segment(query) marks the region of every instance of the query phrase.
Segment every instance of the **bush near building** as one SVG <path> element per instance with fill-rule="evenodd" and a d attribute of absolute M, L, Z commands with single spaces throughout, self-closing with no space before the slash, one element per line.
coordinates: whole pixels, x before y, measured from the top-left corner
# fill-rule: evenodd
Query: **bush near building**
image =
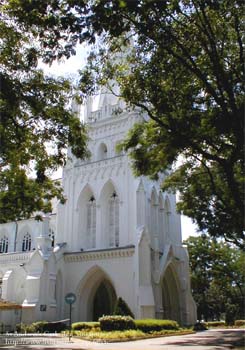
<path fill-rule="evenodd" d="M 100 331 L 100 322 L 77 322 L 72 324 L 72 330 L 81 330 L 88 331 L 95 330 L 99 329 Z"/>
<path fill-rule="evenodd" d="M 234 324 L 236 327 L 245 327 L 245 320 L 236 320 Z"/>
<path fill-rule="evenodd" d="M 145 333 L 147 333 L 164 330 L 175 330 L 179 329 L 179 326 L 177 322 L 172 320 L 168 320 L 152 319 L 143 319 L 139 320 L 135 320 L 135 323 L 137 328 Z"/>
<path fill-rule="evenodd" d="M 132 317 L 128 316 L 114 315 L 112 316 L 104 316 L 100 318 L 99 317 L 100 327 L 101 331 L 122 331 L 132 329 L 136 329 L 136 326 L 134 321 Z"/>
<path fill-rule="evenodd" d="M 43 321 L 39 321 L 31 324 L 22 324 L 24 323 L 18 324 L 16 326 L 16 331 L 22 333 L 53 333 L 57 332 L 58 333 L 66 329 L 67 329 L 67 325 L 63 322 L 58 322 L 60 321 L 54 322 Z"/>
<path fill-rule="evenodd" d="M 225 327 L 226 325 L 225 321 L 208 321 L 210 322 L 205 322 L 206 327 L 210 328 L 221 327 Z"/>
<path fill-rule="evenodd" d="M 132 329 L 137 329 L 145 333 L 157 332 L 164 330 L 178 330 L 179 326 L 177 322 L 172 320 L 147 319 L 138 320 L 134 320 L 129 316 L 123 316 L 115 315 L 113 316 L 104 316 L 99 319 L 101 331 L 127 330 Z"/>
<path fill-rule="evenodd" d="M 135 318 L 133 313 L 126 302 L 120 297 L 117 300 L 114 310 L 114 315 L 117 315 L 130 316 L 134 319 Z"/>

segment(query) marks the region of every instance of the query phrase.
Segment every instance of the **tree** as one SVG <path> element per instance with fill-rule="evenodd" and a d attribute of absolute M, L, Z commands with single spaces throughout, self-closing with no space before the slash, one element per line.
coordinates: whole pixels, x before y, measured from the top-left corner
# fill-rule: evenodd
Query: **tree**
<path fill-rule="evenodd" d="M 0 19 L 1 45 L 0 61 L 1 65 L 0 74 L 0 115 L 1 119 L 0 132 L 1 147 L 0 156 L 0 222 L 4 222 L 28 217 L 35 212 L 42 211 L 47 212 L 51 211 L 51 198 L 56 197 L 63 202 L 64 198 L 59 181 L 51 181 L 50 173 L 66 162 L 66 147 L 70 144 L 73 154 L 80 158 L 87 156 L 86 142 L 87 138 L 85 128 L 71 110 L 69 106 L 74 93 L 74 89 L 68 79 L 48 77 L 38 68 L 38 60 L 42 59 L 51 62 L 54 57 L 50 57 L 48 51 L 44 51 L 40 42 L 40 31 L 33 25 L 28 27 L 17 18 L 13 12 L 16 4 L 33 6 L 33 2 L 1 1 L 1 15 Z M 42 6 L 42 2 L 35 2 L 35 10 L 38 15 L 38 6 Z M 22 12 L 21 16 L 25 18 L 26 13 Z M 31 15 L 27 20 L 32 20 Z"/>
<path fill-rule="evenodd" d="M 133 319 L 134 317 L 134 315 L 126 302 L 120 297 L 119 297 L 116 302 L 113 314 L 116 315 L 131 316 Z"/>
<path fill-rule="evenodd" d="M 131 155 L 136 174 L 158 178 L 159 172 L 165 172 L 167 176 L 162 188 L 180 192 L 179 211 L 195 220 L 201 231 L 206 230 L 214 237 L 220 236 L 244 249 L 244 137 L 244 105 L 243 101 L 244 91 L 243 79 L 244 75 L 244 56 L 242 42 L 242 17 L 244 6 L 241 1 L 217 0 L 187 0 L 183 1 L 97 1 L 93 8 L 94 22 L 96 17 L 97 33 L 104 28 L 104 47 L 91 55 L 90 65 L 84 72 L 81 81 L 86 90 L 90 81 L 109 83 L 114 79 L 119 84 L 121 95 L 130 106 L 138 107 L 150 117 L 143 117 L 143 121 L 135 125 L 122 145 Z M 125 51 L 124 55 L 118 55 L 123 46 Z"/>
<path fill-rule="evenodd" d="M 165 172 L 167 177 L 162 188 L 181 192 L 178 209 L 195 221 L 201 230 L 206 230 L 214 237 L 222 236 L 244 250 L 244 140 L 243 135 L 244 57 L 242 41 L 242 20 L 244 5 L 241 0 L 186 0 L 182 1 L 116 0 L 78 0 L 48 1 L 10 0 L 3 2 L 7 13 L 17 24 L 22 32 L 29 33 L 38 41 L 43 57 L 47 61 L 73 54 L 76 42 L 99 43 L 98 50 L 94 49 L 88 61 L 88 66 L 81 74 L 81 84 L 82 94 L 94 93 L 96 83 L 108 84 L 115 80 L 120 87 L 120 94 L 131 107 L 137 107 L 147 114 L 141 123 L 135 125 L 122 146 L 131 153 L 136 174 L 141 174 L 157 178 L 160 172 Z M 124 47 L 125 54 L 120 55 Z"/>
<path fill-rule="evenodd" d="M 210 237 L 207 235 L 203 234 L 199 237 L 189 237 L 185 242 L 188 248 L 190 259 L 191 281 L 192 293 L 197 305 L 197 312 L 199 321 L 203 318 L 206 320 L 219 319 L 222 314 L 226 313 L 226 319 L 229 323 L 237 319 L 244 318 L 245 277 L 245 272 L 244 268 L 245 262 L 245 253 L 232 245 Z"/>

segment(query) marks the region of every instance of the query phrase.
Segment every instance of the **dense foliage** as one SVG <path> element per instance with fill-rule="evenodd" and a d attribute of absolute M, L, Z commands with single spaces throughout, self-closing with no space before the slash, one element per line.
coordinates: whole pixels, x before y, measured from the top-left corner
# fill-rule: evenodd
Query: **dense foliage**
<path fill-rule="evenodd" d="M 239 327 L 243 327 L 241 326 L 245 327 L 245 320 L 236 320 L 235 322 L 235 326 Z"/>
<path fill-rule="evenodd" d="M 58 332 L 58 333 L 67 329 L 67 325 L 61 321 L 53 322 L 43 321 L 39 321 L 31 324 L 23 324 L 25 323 L 17 324 L 16 327 L 16 331 L 20 333 L 54 333 Z"/>
<path fill-rule="evenodd" d="M 92 330 L 100 328 L 100 323 L 98 322 L 76 322 L 72 324 L 72 330 Z"/>
<path fill-rule="evenodd" d="M 242 43 L 242 18 L 245 4 L 238 0 L 207 1 L 199 0 L 171 1 L 142 1 L 96 1 L 91 16 L 96 23 L 98 34 L 102 28 L 106 33 L 101 40 L 104 45 L 91 54 L 89 67 L 85 70 L 81 80 L 82 86 L 87 92 L 91 81 L 107 83 L 112 91 L 116 91 L 115 80 L 120 87 L 120 95 L 133 107 L 138 107 L 144 112 L 143 121 L 134 126 L 123 144 L 124 148 L 129 151 L 133 159 L 134 168 L 137 175 L 146 175 L 157 179 L 159 172 L 165 172 L 168 176 L 163 186 L 165 190 L 179 191 L 180 195 L 179 210 L 194 220 L 201 230 L 207 230 L 209 234 L 216 237 L 221 236 L 240 247 L 244 248 L 244 109 L 244 55 Z M 124 55 L 119 53 L 123 47 Z"/>
<path fill-rule="evenodd" d="M 113 314 L 115 315 L 132 316 L 130 317 L 134 318 L 134 314 L 133 313 L 126 302 L 120 297 L 119 297 L 116 302 Z"/>
<path fill-rule="evenodd" d="M 51 212 L 51 199 L 55 197 L 64 202 L 64 198 L 59 182 L 51 180 L 50 174 L 66 162 L 66 149 L 69 144 L 77 157 L 86 157 L 86 142 L 87 138 L 85 128 L 71 110 L 70 106 L 74 93 L 72 85 L 67 79 L 48 77 L 38 67 L 38 60 L 52 60 L 48 52 L 43 49 L 44 43 L 39 29 L 33 24 L 28 26 L 25 22 L 27 14 L 29 22 L 33 19 L 30 13 L 23 11 L 15 13 L 19 6 L 29 5 L 38 15 L 38 8 L 42 3 L 35 2 L 1 1 L 0 30 L 1 35 L 0 50 L 0 116 L 1 120 L 0 129 L 1 148 L 0 153 L 0 222 L 30 217 L 33 212 L 42 211 Z"/>
<path fill-rule="evenodd" d="M 216 328 L 214 327 L 222 328 L 226 326 L 226 325 L 225 321 L 212 321 L 208 322 L 205 322 L 206 327 L 211 328 Z"/>
<path fill-rule="evenodd" d="M 133 329 L 136 329 L 135 323 L 132 317 L 128 316 L 114 315 L 112 316 L 104 316 L 99 318 L 100 326 L 101 331 L 115 331 L 119 330 L 121 331 Z"/>
<path fill-rule="evenodd" d="M 15 123 L 8 133 L 17 141 L 3 148 L 11 151 L 6 171 L 16 172 L 26 166 L 30 149 L 36 160 L 37 179 L 45 189 L 46 169 L 56 161 L 46 157 L 42 146 L 41 151 L 28 143 L 24 142 L 20 158 L 17 149 L 26 138 L 19 126 L 28 126 L 29 115 L 41 116 L 45 105 L 52 107 L 47 118 L 52 120 L 51 127 L 57 145 L 56 156 L 72 134 L 74 145 L 79 137 L 82 146 L 85 138 L 81 136 L 80 126 L 72 119 L 72 132 L 65 133 L 65 138 L 59 138 L 70 125 L 69 114 L 58 113 L 57 95 L 51 88 L 51 98 L 39 92 L 40 78 L 40 72 L 36 78 L 36 61 L 41 56 L 47 63 L 58 57 L 70 57 L 77 42 L 98 43 L 90 56 L 87 67 L 81 74 L 81 92 L 86 95 L 94 92 L 96 83 L 109 84 L 111 89 L 115 87 L 112 81 L 116 81 L 120 88 L 120 94 L 130 106 L 139 108 L 148 115 L 143 117 L 143 122 L 134 126 L 123 146 L 132 154 L 136 174 L 142 174 L 157 178 L 159 173 L 173 168 L 164 184 L 165 189 L 179 190 L 181 196 L 178 208 L 196 222 L 201 230 L 207 230 L 213 236 L 221 236 L 244 249 L 244 140 L 243 136 L 244 118 L 244 57 L 242 41 L 242 20 L 244 5 L 242 0 L 185 0 L 181 1 L 115 0 L 72 0 L 52 1 L 6 0 L 1 2 L 5 14 L 1 17 L 1 29 L 3 36 L 4 83 L 10 87 L 10 96 L 17 96 L 17 106 L 10 110 Z M 30 89 L 32 97 L 41 96 L 42 105 L 36 97 L 32 104 L 27 97 L 23 100 L 28 109 L 27 116 L 17 119 L 22 105 L 18 104 L 18 93 L 12 87 L 20 84 L 24 97 Z M 10 176 L 5 175 L 2 187 L 7 189 Z M 6 106 L 14 99 L 8 97 L 3 104 L 3 111 L 7 111 Z M 63 86 L 58 94 L 64 97 L 66 84 L 57 84 Z M 74 153 L 81 157 L 84 152 L 75 148 Z M 60 127 L 68 117 L 67 128 Z M 19 192 L 18 183 L 13 189 L 14 194 Z M 46 143 L 45 133 L 41 142 Z M 49 189 L 49 196 L 55 195 Z M 40 134 L 33 132 L 33 137 Z M 63 97 L 61 107 L 65 104 Z M 24 77 L 23 83 L 20 75 Z M 5 153 L 0 157 L 4 159 Z"/>
<path fill-rule="evenodd" d="M 176 321 L 172 320 L 149 319 L 142 319 L 138 320 L 135 320 L 136 328 L 146 333 L 155 332 L 163 330 L 177 330 L 179 327 L 178 323 Z"/>
<path fill-rule="evenodd" d="M 212 239 L 206 235 L 202 235 L 199 237 L 190 237 L 184 242 L 187 244 L 190 258 L 191 282 L 193 296 L 197 306 L 197 315 L 199 320 L 218 320 L 225 315 L 226 324 L 232 324 L 235 319 L 244 319 L 245 282 L 245 253 L 230 244 Z"/>

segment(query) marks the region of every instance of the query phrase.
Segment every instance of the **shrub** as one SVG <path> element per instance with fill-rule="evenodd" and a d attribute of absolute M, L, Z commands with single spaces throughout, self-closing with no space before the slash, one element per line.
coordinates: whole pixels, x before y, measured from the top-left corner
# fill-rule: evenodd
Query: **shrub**
<path fill-rule="evenodd" d="M 42 321 L 38 321 L 31 324 L 26 324 L 20 323 L 22 324 L 17 324 L 16 327 L 17 332 L 24 333 L 51 333 L 60 332 L 66 329 L 67 327 L 65 323 L 59 321 L 53 322 Z"/>
<path fill-rule="evenodd" d="M 113 316 L 104 316 L 100 318 L 99 319 L 101 331 L 111 331 L 118 330 L 122 331 L 132 329 L 136 329 L 135 323 L 131 316 L 127 316 L 115 315 Z"/>
<path fill-rule="evenodd" d="M 90 330 L 96 328 L 100 328 L 100 323 L 98 322 L 77 322 L 72 324 L 72 330 Z"/>
<path fill-rule="evenodd" d="M 207 327 L 205 323 L 203 322 L 198 322 L 193 326 L 193 330 L 196 331 L 203 331 L 207 330 Z"/>
<path fill-rule="evenodd" d="M 44 333 L 46 330 L 46 326 L 47 328 L 48 322 L 46 321 L 37 321 L 39 322 L 35 322 L 30 325 L 33 326 L 34 330 L 34 332 L 39 333 Z"/>
<path fill-rule="evenodd" d="M 126 302 L 120 297 L 117 300 L 114 310 L 114 313 L 112 314 L 116 315 L 131 316 L 133 319 L 134 317 L 134 315 Z"/>
<path fill-rule="evenodd" d="M 68 327 L 64 322 L 60 321 L 55 321 L 53 322 L 46 322 L 48 323 L 44 326 L 43 331 L 46 332 L 53 333 L 58 332 L 58 333 L 68 328 Z"/>
<path fill-rule="evenodd" d="M 236 319 L 236 315 L 238 310 L 238 306 L 234 304 L 227 302 L 225 305 L 225 317 L 226 325 L 234 325 L 235 319 Z"/>
<path fill-rule="evenodd" d="M 234 324 L 236 325 L 234 326 L 240 327 L 241 326 L 245 326 L 245 320 L 236 320 Z"/>
<path fill-rule="evenodd" d="M 26 324 L 20 323 L 22 324 L 16 324 L 16 331 L 20 333 L 36 333 L 36 330 L 33 324 Z"/>
<path fill-rule="evenodd" d="M 144 319 L 140 320 L 135 320 L 136 328 L 146 333 L 157 331 L 166 330 L 177 330 L 179 327 L 178 323 L 176 321 L 170 320 L 150 319 Z"/>
<path fill-rule="evenodd" d="M 205 322 L 205 325 L 208 327 L 224 327 L 226 325 L 225 322 L 226 321 L 208 321 L 210 322 Z"/>

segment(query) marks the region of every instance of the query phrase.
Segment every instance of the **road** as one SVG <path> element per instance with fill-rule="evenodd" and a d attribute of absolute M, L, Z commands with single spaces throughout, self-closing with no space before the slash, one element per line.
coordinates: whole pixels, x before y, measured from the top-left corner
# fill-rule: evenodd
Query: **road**
<path fill-rule="evenodd" d="M 15 336 L 4 338 L 3 335 L 0 339 L 0 349 L 18 349 L 27 350 L 31 349 L 40 350 L 74 350 L 78 349 L 83 350 L 160 350 L 221 350 L 234 349 L 245 350 L 245 330 L 239 329 L 220 329 L 218 330 L 210 330 L 189 335 L 154 338 L 151 339 L 116 343 L 98 343 L 81 340 L 74 338 L 69 343 L 68 338 L 47 337 L 19 337 Z"/>

